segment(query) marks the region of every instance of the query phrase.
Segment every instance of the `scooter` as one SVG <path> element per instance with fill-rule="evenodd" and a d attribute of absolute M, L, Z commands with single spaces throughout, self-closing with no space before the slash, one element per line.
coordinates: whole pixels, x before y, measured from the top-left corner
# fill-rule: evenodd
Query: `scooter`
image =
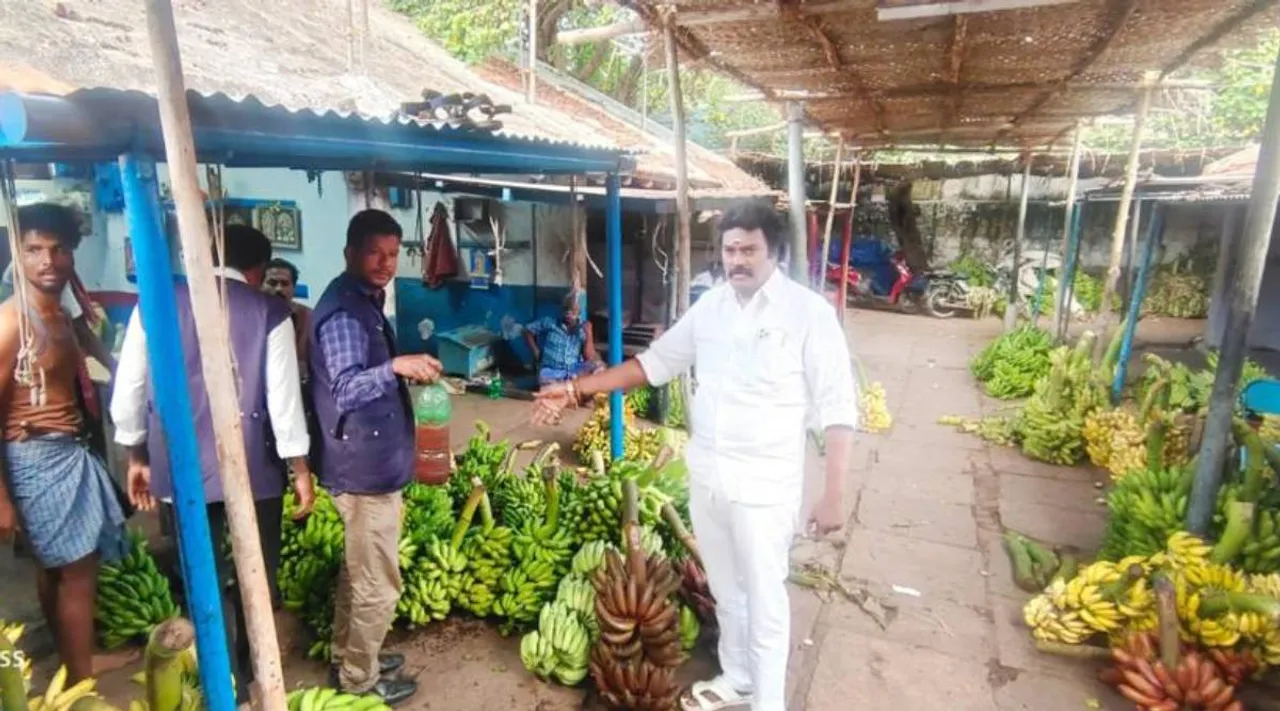
<path fill-rule="evenodd" d="M 907 263 L 903 252 L 877 240 L 857 240 L 851 249 L 847 288 L 850 305 L 859 302 L 891 307 L 907 313 L 923 312 L 937 318 L 950 318 L 958 311 L 967 307 L 967 286 L 958 275 L 945 271 L 931 271 L 924 274 L 914 274 Z M 828 286 L 838 289 L 842 271 L 838 260 L 834 263 L 828 261 L 826 274 Z"/>

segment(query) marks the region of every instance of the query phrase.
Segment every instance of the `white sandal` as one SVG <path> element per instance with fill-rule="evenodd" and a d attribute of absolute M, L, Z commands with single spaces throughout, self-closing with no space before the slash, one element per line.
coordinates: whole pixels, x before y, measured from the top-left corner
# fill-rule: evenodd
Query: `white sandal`
<path fill-rule="evenodd" d="M 719 711 L 733 707 L 745 706 L 751 703 L 753 695 L 740 693 L 732 687 L 724 676 L 719 676 L 709 681 L 695 682 L 687 692 L 681 696 L 680 703 L 683 711 Z"/>

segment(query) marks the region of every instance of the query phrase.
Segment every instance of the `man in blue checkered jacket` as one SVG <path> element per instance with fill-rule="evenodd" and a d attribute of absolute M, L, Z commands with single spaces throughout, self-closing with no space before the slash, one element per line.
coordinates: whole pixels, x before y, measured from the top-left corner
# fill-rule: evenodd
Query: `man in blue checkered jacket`
<path fill-rule="evenodd" d="M 533 353 L 538 369 L 540 385 L 567 381 L 579 376 L 588 375 L 601 369 L 603 365 L 596 352 L 591 324 L 581 318 L 581 309 L 578 291 L 572 291 L 564 297 L 562 314 L 559 319 L 546 317 L 527 325 L 524 330 L 526 341 Z"/>

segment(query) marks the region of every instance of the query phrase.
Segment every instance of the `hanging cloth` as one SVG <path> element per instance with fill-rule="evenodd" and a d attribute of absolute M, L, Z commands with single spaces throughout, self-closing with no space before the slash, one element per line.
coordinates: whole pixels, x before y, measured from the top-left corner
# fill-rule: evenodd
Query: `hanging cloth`
<path fill-rule="evenodd" d="M 438 288 L 447 280 L 459 274 L 459 258 L 450 235 L 447 210 L 441 202 L 437 202 L 430 221 L 431 229 L 423 262 L 423 281 L 430 288 Z"/>

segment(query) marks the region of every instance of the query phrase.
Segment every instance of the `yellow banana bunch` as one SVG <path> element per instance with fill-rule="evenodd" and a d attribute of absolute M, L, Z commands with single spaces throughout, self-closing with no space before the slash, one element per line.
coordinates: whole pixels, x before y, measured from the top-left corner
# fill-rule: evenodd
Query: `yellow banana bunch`
<path fill-rule="evenodd" d="M 892 417 L 887 407 L 886 393 L 882 384 L 874 381 L 859 394 L 860 424 L 863 432 L 876 433 L 887 431 L 892 425 Z"/>
<path fill-rule="evenodd" d="M 1211 546 L 1195 535 L 1185 531 L 1179 531 L 1174 533 L 1169 537 L 1167 545 L 1167 554 L 1173 567 L 1179 570 L 1208 565 L 1208 557 L 1212 550 Z"/>
<path fill-rule="evenodd" d="M 98 696 L 95 692 L 96 680 L 92 677 L 85 679 L 70 687 L 66 687 L 67 675 L 67 670 L 65 666 L 60 666 L 43 695 L 31 698 L 28 703 L 28 711 L 68 711 L 74 703 L 85 697 Z"/>

